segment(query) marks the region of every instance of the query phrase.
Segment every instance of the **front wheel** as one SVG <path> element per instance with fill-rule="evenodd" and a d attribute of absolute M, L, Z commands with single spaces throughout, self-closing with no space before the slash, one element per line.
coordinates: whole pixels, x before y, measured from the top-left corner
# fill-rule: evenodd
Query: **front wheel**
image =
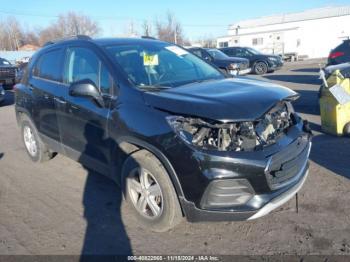
<path fill-rule="evenodd" d="M 266 74 L 268 70 L 268 67 L 266 63 L 264 62 L 257 62 L 254 66 L 254 70 L 255 74 L 260 75 Z"/>
<path fill-rule="evenodd" d="M 123 183 L 125 202 L 128 209 L 131 209 L 133 214 L 137 219 L 138 224 L 147 229 L 157 232 L 163 232 L 172 228 L 180 222 L 182 218 L 182 213 L 175 190 L 169 177 L 165 169 L 158 159 L 149 152 L 145 150 L 141 150 L 131 155 L 126 161 L 122 171 L 124 179 Z"/>

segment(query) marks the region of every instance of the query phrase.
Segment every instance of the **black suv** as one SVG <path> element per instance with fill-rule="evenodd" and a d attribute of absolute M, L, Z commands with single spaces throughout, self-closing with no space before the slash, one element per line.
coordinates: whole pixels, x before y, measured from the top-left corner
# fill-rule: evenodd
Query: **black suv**
<path fill-rule="evenodd" d="M 272 55 L 264 54 L 252 48 L 248 47 L 226 47 L 224 48 L 220 48 L 220 50 L 229 56 L 234 57 L 240 57 L 248 59 L 253 72 L 256 74 L 260 75 L 280 69 L 283 65 L 283 61 L 281 57 L 277 55 Z"/>
<path fill-rule="evenodd" d="M 227 56 L 226 54 L 217 49 L 207 48 L 192 47 L 188 49 L 189 51 L 208 62 L 216 66 L 226 74 L 229 74 L 234 76 L 239 75 L 244 75 L 249 74 L 251 70 L 249 67 L 249 60 L 244 58 L 232 57 Z"/>
<path fill-rule="evenodd" d="M 251 80 L 226 78 L 220 71 L 179 46 L 157 40 L 145 39 L 100 39 L 94 40 L 81 36 L 74 39 L 49 43 L 32 57 L 21 83 L 16 85 L 15 100 L 16 113 L 26 151 L 33 161 L 38 162 L 50 159 L 57 153 L 64 154 L 109 177 L 122 187 L 126 201 L 142 225 L 155 231 L 164 231 L 174 226 L 184 215 L 189 221 L 208 220 L 246 220 L 261 217 L 290 199 L 304 184 L 308 171 L 308 158 L 311 146 L 309 126 L 294 112 L 291 102 L 299 96 L 289 89 L 273 84 Z"/>
<path fill-rule="evenodd" d="M 328 59 L 328 65 L 335 65 L 339 64 L 346 63 L 350 62 L 350 40 L 345 40 L 339 45 L 330 52 Z"/>
<path fill-rule="evenodd" d="M 9 85 L 14 85 L 15 83 L 17 69 L 16 66 L 12 65 L 8 60 L 1 58 L 0 59 L 0 84 Z"/>

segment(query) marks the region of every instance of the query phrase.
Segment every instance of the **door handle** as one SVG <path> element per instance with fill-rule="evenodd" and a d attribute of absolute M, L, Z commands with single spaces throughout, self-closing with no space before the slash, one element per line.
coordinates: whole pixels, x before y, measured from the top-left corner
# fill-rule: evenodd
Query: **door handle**
<path fill-rule="evenodd" d="M 66 101 L 62 99 L 55 97 L 54 96 L 54 100 L 59 103 L 62 104 L 66 104 Z"/>
<path fill-rule="evenodd" d="M 30 83 L 28 87 L 31 92 L 34 88 L 35 87 L 31 84 Z"/>

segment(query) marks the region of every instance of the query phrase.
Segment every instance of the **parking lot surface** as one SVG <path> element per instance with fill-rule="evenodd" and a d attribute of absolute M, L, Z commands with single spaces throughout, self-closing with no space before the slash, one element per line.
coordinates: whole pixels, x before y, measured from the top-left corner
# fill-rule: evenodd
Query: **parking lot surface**
<path fill-rule="evenodd" d="M 310 158 L 310 171 L 308 179 L 299 194 L 299 213 L 296 213 L 294 198 L 274 212 L 260 219 L 246 222 L 188 223 L 184 221 L 171 231 L 164 233 L 152 233 L 137 227 L 133 217 L 122 207 L 121 194 L 117 186 L 103 176 L 84 169 L 80 164 L 60 155 L 43 164 L 33 164 L 26 155 L 16 123 L 13 104 L 13 93 L 7 90 L 6 103 L 0 107 L 0 254 L 183 254 L 300 254 L 350 254 L 350 138 L 329 136 L 321 132 L 317 93 L 320 83 L 318 76 L 318 64 L 322 60 L 313 60 L 303 62 L 287 63 L 280 71 L 260 77 L 256 76 L 247 76 L 284 85 L 300 93 L 301 97 L 295 104 L 295 108 L 305 119 L 309 120 L 314 133 L 313 146 Z"/>

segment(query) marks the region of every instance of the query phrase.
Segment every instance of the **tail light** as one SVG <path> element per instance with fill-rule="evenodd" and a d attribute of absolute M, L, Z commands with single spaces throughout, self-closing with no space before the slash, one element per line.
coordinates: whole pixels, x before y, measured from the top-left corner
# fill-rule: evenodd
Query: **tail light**
<path fill-rule="evenodd" d="M 336 58 L 344 55 L 344 52 L 334 52 L 330 54 L 329 57 L 331 59 L 335 59 Z"/>

